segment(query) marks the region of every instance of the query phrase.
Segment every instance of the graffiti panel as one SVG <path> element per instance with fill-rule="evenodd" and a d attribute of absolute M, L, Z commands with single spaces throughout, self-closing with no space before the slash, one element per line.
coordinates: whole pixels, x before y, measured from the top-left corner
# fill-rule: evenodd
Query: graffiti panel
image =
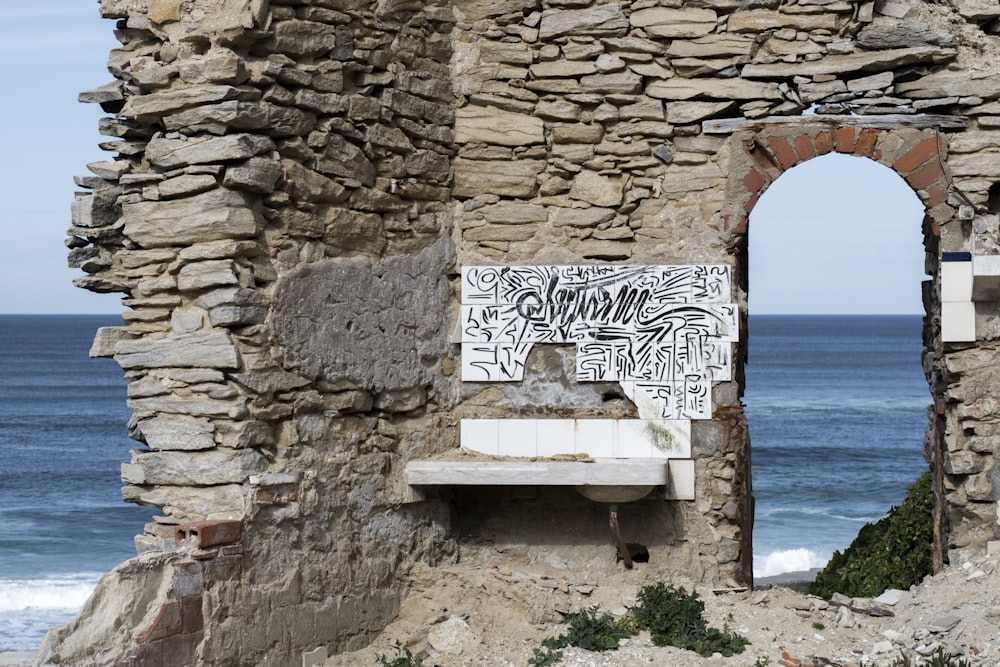
<path fill-rule="evenodd" d="M 532 344 L 575 344 L 577 382 L 618 382 L 636 405 L 641 420 L 677 424 L 712 417 L 711 383 L 732 380 L 732 344 L 739 336 L 739 313 L 731 297 L 732 281 L 728 265 L 660 265 L 638 266 L 585 265 L 545 265 L 537 266 L 479 266 L 462 268 L 461 288 L 462 380 L 485 382 L 521 382 L 525 361 Z M 632 443 L 620 451 L 647 452 L 647 440 L 630 436 Z M 683 441 L 685 432 L 672 426 L 658 435 L 664 443 L 672 432 Z M 600 420 L 582 420 L 581 428 L 595 430 Z"/>

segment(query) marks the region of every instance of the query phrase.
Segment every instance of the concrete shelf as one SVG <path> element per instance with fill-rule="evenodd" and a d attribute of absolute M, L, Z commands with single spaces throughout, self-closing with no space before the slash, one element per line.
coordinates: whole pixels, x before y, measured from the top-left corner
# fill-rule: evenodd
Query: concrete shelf
<path fill-rule="evenodd" d="M 690 459 L 617 459 L 605 458 L 587 462 L 505 460 L 481 461 L 418 460 L 407 463 L 404 475 L 410 486 L 460 485 L 490 485 L 497 486 L 520 485 L 601 486 L 666 486 L 668 499 L 694 500 L 694 462 Z"/>

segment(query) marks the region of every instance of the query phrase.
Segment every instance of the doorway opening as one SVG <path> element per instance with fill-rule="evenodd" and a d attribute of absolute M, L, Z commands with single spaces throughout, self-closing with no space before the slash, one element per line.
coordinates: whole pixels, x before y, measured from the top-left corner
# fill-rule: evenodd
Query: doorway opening
<path fill-rule="evenodd" d="M 781 174 L 754 205 L 748 226 L 749 312 L 745 402 L 752 446 L 755 507 L 753 576 L 757 579 L 821 568 L 836 550 L 845 550 L 865 523 L 876 521 L 905 497 L 906 489 L 926 467 L 922 454 L 929 396 L 921 365 L 924 263 L 922 227 L 925 207 L 907 183 L 894 171 L 868 158 L 832 153 L 803 162 Z"/>

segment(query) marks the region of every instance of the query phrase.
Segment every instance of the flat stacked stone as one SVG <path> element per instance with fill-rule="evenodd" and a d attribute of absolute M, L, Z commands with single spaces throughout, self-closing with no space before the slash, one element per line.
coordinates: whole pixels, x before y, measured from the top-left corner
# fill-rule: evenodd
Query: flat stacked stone
<path fill-rule="evenodd" d="M 603 416 L 614 386 L 568 386 L 561 356 L 553 351 L 530 362 L 541 379 L 524 391 L 461 385 L 453 337 L 458 267 L 475 264 L 738 264 L 749 212 L 769 183 L 800 162 L 833 151 L 873 159 L 894 168 L 927 203 L 928 248 L 959 252 L 968 234 L 954 218 L 962 206 L 978 221 L 998 200 L 995 165 L 1000 141 L 1000 77 L 981 54 L 997 52 L 996 3 L 968 0 L 924 12 L 899 2 L 806 2 L 756 9 L 734 1 L 668 2 L 481 0 L 220 0 L 216 2 L 101 0 L 102 16 L 118 20 L 111 83 L 80 95 L 111 115 L 99 124 L 112 158 L 90 164 L 74 201 L 67 245 L 81 288 L 125 294 L 125 327 L 100 334 L 94 353 L 114 357 L 127 373 L 131 436 L 144 445 L 123 468 L 126 500 L 161 508 L 138 541 L 142 549 L 171 548 L 178 525 L 207 520 L 242 521 L 250 545 L 239 578 L 221 580 L 218 598 L 233 602 L 205 608 L 207 632 L 199 649 L 206 663 L 288 664 L 317 644 L 356 646 L 391 621 L 402 591 L 392 572 L 405 560 L 436 562 L 456 552 L 449 507 L 441 500 L 398 509 L 414 497 L 401 478 L 405 461 L 454 449 L 459 418 L 537 410 L 531 394 L 571 396 L 581 417 Z M 748 494 L 748 444 L 736 380 L 713 387 L 717 416 L 696 427 L 697 499 L 683 509 L 651 504 L 640 519 L 655 533 L 676 522 L 685 537 L 664 548 L 688 579 L 734 585 L 749 583 L 750 514 L 737 500 Z M 977 388 L 991 386 L 992 351 L 943 348 L 931 327 L 929 377 L 948 389 L 943 487 L 955 550 L 980 543 L 994 531 L 995 404 Z M 992 341 L 1000 331 L 990 318 L 983 326 Z"/>

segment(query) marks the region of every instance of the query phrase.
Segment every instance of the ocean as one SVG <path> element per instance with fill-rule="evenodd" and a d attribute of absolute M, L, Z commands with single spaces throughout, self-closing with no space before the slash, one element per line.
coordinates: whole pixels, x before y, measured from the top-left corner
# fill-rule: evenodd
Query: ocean
<path fill-rule="evenodd" d="M 865 523 L 876 521 L 904 499 L 906 490 L 928 466 L 921 453 L 931 397 L 921 368 L 921 315 L 834 316 L 750 316 L 745 404 L 751 442 L 752 481 L 755 498 L 754 571 L 757 578 L 823 566 L 835 550 L 845 550 Z"/>
<path fill-rule="evenodd" d="M 40 316 L 0 315 L 0 440 L 0 651 L 36 651 L 46 631 L 72 619 L 103 574 L 135 553 L 133 539 L 154 511 L 121 501 L 120 463 L 129 461 L 129 449 L 138 445 L 127 437 L 126 384 L 121 370 L 111 359 L 90 359 L 87 353 L 97 327 L 123 324 L 119 316 Z"/>
<path fill-rule="evenodd" d="M 903 499 L 907 487 L 925 467 L 921 452 L 929 396 L 920 368 L 920 316 L 751 316 L 746 403 L 750 428 L 756 513 L 754 570 L 757 577 L 821 566 L 835 550 L 847 547 L 865 521 L 875 521 Z M 156 510 L 123 503 L 120 496 L 119 466 L 137 444 L 127 438 L 126 382 L 113 360 L 87 358 L 89 346 L 97 327 L 121 325 L 118 316 L 0 316 L 0 454 L 0 651 L 35 651 L 47 630 L 71 620 L 103 574 L 135 553 L 132 540 Z"/>

